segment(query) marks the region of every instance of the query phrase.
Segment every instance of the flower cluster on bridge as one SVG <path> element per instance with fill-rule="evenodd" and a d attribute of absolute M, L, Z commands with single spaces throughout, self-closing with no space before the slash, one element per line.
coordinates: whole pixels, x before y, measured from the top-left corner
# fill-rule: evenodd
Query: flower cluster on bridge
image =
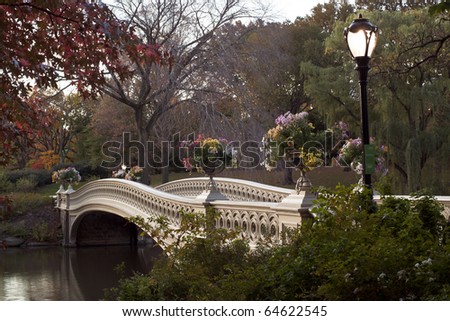
<path fill-rule="evenodd" d="M 268 130 L 263 139 L 263 148 L 265 152 L 265 165 L 267 170 L 271 170 L 275 168 L 278 160 L 285 160 L 287 166 L 299 168 L 303 173 L 319 166 L 323 163 L 321 147 L 317 143 L 316 135 L 313 131 L 314 127 L 312 123 L 308 121 L 308 112 L 302 112 L 293 114 L 289 111 L 276 118 L 275 122 L 276 126 Z"/>
<path fill-rule="evenodd" d="M 183 159 L 183 166 L 189 171 L 195 170 L 209 174 L 223 170 L 226 167 L 231 167 L 233 164 L 233 151 L 228 145 L 228 140 L 221 138 L 204 137 L 203 135 L 199 135 L 195 140 L 188 141 L 184 141 L 181 146 L 185 148 L 186 155 Z"/>
<path fill-rule="evenodd" d="M 65 182 L 70 183 L 77 183 L 81 181 L 81 177 L 78 171 L 73 167 L 66 167 L 68 168 L 61 169 L 53 172 L 52 175 L 52 180 L 54 183 L 58 183 L 60 184 Z"/>

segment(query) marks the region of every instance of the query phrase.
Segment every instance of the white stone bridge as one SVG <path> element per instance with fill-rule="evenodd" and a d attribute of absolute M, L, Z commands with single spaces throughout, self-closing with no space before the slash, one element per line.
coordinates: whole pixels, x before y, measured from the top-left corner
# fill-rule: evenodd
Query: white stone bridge
<path fill-rule="evenodd" d="M 161 216 L 168 218 L 172 227 L 176 228 L 180 224 L 182 212 L 205 213 L 206 207 L 211 206 L 220 214 L 215 223 L 217 227 L 229 229 L 239 229 L 242 237 L 248 239 L 252 244 L 270 237 L 275 241 L 280 240 L 283 229 L 301 224 L 302 220 L 309 216 L 309 209 L 312 204 L 313 195 L 303 192 L 298 193 L 294 190 L 276 187 L 243 180 L 224 178 L 214 178 L 216 190 L 209 188 L 209 178 L 193 178 L 175 181 L 153 188 L 136 182 L 120 179 L 103 179 L 88 183 L 76 191 L 70 190 L 57 194 L 56 207 L 59 211 L 61 216 L 64 237 L 63 244 L 71 247 L 83 244 L 112 244 L 107 240 L 109 223 L 101 224 L 93 224 L 93 220 L 113 214 L 124 219 L 122 222 L 116 218 L 118 224 L 126 225 L 127 219 L 139 216 L 144 218 L 154 218 Z M 88 242 L 80 240 L 87 233 L 101 234 L 95 241 Z M 125 233 L 120 241 L 116 238 L 116 242 L 127 242 L 129 235 Z M 96 225 L 95 229 L 88 225 Z M 89 232 L 83 232 L 87 227 Z M 88 222 L 89 216 L 93 218 Z"/>
<path fill-rule="evenodd" d="M 168 218 L 172 228 L 177 228 L 181 221 L 181 215 L 188 212 L 205 213 L 207 206 L 212 206 L 219 214 L 216 223 L 217 227 L 229 229 L 239 229 L 241 237 L 248 239 L 252 245 L 269 237 L 275 242 L 280 241 L 283 229 L 294 227 L 310 216 L 309 210 L 315 197 L 307 191 L 298 192 L 292 189 L 281 188 L 238 179 L 222 178 L 214 178 L 215 186 L 210 186 L 209 178 L 191 178 L 171 182 L 154 188 L 136 182 L 120 179 L 104 179 L 90 182 L 76 191 L 71 189 L 57 194 L 56 206 L 61 216 L 64 237 L 63 245 L 67 246 L 107 244 L 122 244 L 136 241 L 137 229 L 135 225 L 129 223 L 128 219 L 133 217 L 154 218 L 161 216 Z M 448 218 L 450 211 L 450 196 L 436 197 L 445 207 L 445 214 Z"/>

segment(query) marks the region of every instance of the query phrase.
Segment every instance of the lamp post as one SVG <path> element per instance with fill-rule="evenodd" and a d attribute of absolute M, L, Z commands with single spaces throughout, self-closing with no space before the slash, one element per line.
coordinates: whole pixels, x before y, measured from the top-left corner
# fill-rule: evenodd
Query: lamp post
<path fill-rule="evenodd" d="M 363 154 L 363 179 L 365 187 L 372 188 L 371 175 L 374 170 L 374 160 L 373 149 L 370 144 L 367 98 L 367 81 L 370 59 L 375 48 L 378 35 L 378 27 L 369 22 L 367 19 L 363 19 L 361 13 L 358 19 L 355 19 L 344 31 L 344 35 L 350 52 L 357 65 L 356 69 L 359 73 L 360 95 L 360 102 L 361 122 L 362 132 Z"/>

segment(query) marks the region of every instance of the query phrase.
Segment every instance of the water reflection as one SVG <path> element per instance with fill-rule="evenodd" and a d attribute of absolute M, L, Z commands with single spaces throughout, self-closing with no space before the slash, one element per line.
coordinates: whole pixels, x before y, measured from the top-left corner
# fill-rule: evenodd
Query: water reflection
<path fill-rule="evenodd" d="M 147 272 L 151 269 L 153 260 L 156 256 L 160 254 L 160 250 L 152 247 L 111 246 L 104 247 L 66 248 L 58 247 L 36 248 L 11 248 L 0 251 L 0 300 L 98 300 L 103 298 L 103 290 L 117 285 L 119 277 L 114 268 L 124 261 L 126 268 L 125 275 L 131 275 L 132 271 Z"/>

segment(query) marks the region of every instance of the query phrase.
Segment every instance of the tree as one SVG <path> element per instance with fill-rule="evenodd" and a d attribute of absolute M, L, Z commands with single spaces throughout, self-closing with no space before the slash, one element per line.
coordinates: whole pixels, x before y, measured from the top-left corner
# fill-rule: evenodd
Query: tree
<path fill-rule="evenodd" d="M 384 38 L 381 43 L 380 52 L 383 58 L 378 60 L 376 66 L 379 72 L 377 76 L 379 80 L 376 93 L 379 111 L 381 118 L 384 137 L 388 142 L 392 151 L 390 159 L 409 191 L 416 191 L 424 186 L 423 174 L 428 171 L 426 167 L 436 167 L 426 175 L 435 178 L 426 184 L 432 184 L 437 187 L 436 192 L 446 192 L 437 186 L 444 184 L 438 182 L 442 177 L 440 173 L 448 165 L 439 158 L 445 155 L 439 153 L 443 150 L 448 150 L 449 137 L 450 93 L 449 83 L 450 73 L 450 62 L 449 41 L 442 41 L 446 38 L 450 40 L 450 23 L 439 18 L 430 17 L 426 10 L 414 10 L 402 14 L 394 13 L 373 17 L 385 26 Z"/>
<path fill-rule="evenodd" d="M 36 91 L 27 98 L 27 100 L 23 103 L 30 107 L 34 115 L 34 118 L 18 118 L 22 121 L 17 121 L 14 125 L 14 136 L 9 136 L 4 142 L 8 147 L 7 151 L 4 155 L 2 149 L 0 149 L 0 153 L 4 159 L 0 163 L 1 165 L 7 162 L 14 167 L 21 169 L 26 167 L 30 159 L 36 155 L 36 142 L 47 130 L 51 123 L 51 115 L 47 112 L 43 103 Z M 9 128 L 5 130 L 5 135 L 11 135 L 7 132 Z M 23 117 L 25 115 L 16 115 L 19 117 Z M 40 126 L 36 127 L 38 123 Z"/>
<path fill-rule="evenodd" d="M 77 94 L 66 95 L 59 93 L 58 95 L 43 99 L 46 103 L 46 112 L 50 118 L 50 123 L 43 135 L 37 138 L 37 149 L 41 152 L 53 151 L 53 153 L 59 157 L 59 163 L 62 164 L 69 160 L 74 161 L 70 158 L 76 153 L 76 144 L 79 139 L 81 133 L 85 131 L 91 121 L 93 110 L 92 100 L 85 100 Z"/>
<path fill-rule="evenodd" d="M 106 83 L 101 91 L 121 102 L 133 110 L 135 121 L 140 142 L 145 146 L 151 136 L 155 125 L 159 118 L 167 112 L 188 101 L 201 106 L 202 102 L 194 101 L 195 94 L 200 91 L 220 91 L 221 88 L 211 88 L 209 84 L 214 75 L 208 73 L 208 66 L 213 60 L 217 54 L 217 49 L 224 49 L 209 46 L 217 31 L 224 25 L 236 19 L 248 16 L 252 13 L 244 7 L 239 0 L 211 1 L 184 0 L 180 1 L 171 0 L 165 1 L 154 0 L 147 1 L 125 1 L 119 0 L 114 8 L 119 16 L 126 20 L 134 28 L 142 43 L 143 52 L 151 58 L 154 52 L 147 52 L 146 48 L 152 49 L 154 45 L 158 44 L 159 50 L 163 52 L 164 64 L 155 63 L 155 59 L 145 59 L 141 56 L 130 56 L 128 60 L 129 65 L 135 70 L 134 77 L 128 82 L 121 81 L 115 70 L 109 70 L 113 81 Z M 148 149 L 140 163 L 144 168 L 143 183 L 149 183 L 151 151 Z"/>
<path fill-rule="evenodd" d="M 0 3 L 0 35 L 2 42 L 0 49 L 0 101 L 2 130 L 0 136 L 2 143 L 0 151 L 0 163 L 5 164 L 11 157 L 11 142 L 17 134 L 23 132 L 22 128 L 29 127 L 36 131 L 41 125 L 39 121 L 39 110 L 32 104 L 27 104 L 27 98 L 33 86 L 57 88 L 59 80 L 66 80 L 71 85 L 75 86 L 83 97 L 94 96 L 99 92 L 99 86 L 107 82 L 107 74 L 105 68 L 115 73 L 116 77 L 123 80 L 133 72 L 121 58 L 123 55 L 136 57 L 151 52 L 151 59 L 156 59 L 156 48 L 154 44 L 144 48 L 137 43 L 137 39 L 125 23 L 119 22 L 105 5 L 79 0 L 77 1 L 57 1 L 47 2 L 37 1 Z"/>
<path fill-rule="evenodd" d="M 445 193 L 445 189 L 438 181 L 446 165 L 441 161 L 448 156 L 448 134 L 449 97 L 448 86 L 449 70 L 448 41 L 442 41 L 450 34 L 448 21 L 444 18 L 430 16 L 425 9 L 400 12 L 365 12 L 366 17 L 384 29 L 371 62 L 372 69 L 369 75 L 369 96 L 371 135 L 376 137 L 378 141 L 389 145 L 388 161 L 398 181 L 397 188 L 400 192 L 414 191 L 427 184 L 436 188 L 436 192 Z M 322 102 L 320 107 L 332 111 L 330 115 L 334 121 L 342 120 L 344 113 L 355 120 L 352 124 L 358 124 L 358 106 L 359 100 L 357 75 L 352 69 L 355 65 L 350 59 L 342 37 L 342 29 L 351 22 L 338 22 L 334 31 L 327 40 L 327 50 L 333 53 L 337 65 L 323 68 L 311 64 L 302 66 L 310 75 L 306 86 L 311 95 Z M 421 178 L 424 173 L 433 180 L 426 181 Z"/>

